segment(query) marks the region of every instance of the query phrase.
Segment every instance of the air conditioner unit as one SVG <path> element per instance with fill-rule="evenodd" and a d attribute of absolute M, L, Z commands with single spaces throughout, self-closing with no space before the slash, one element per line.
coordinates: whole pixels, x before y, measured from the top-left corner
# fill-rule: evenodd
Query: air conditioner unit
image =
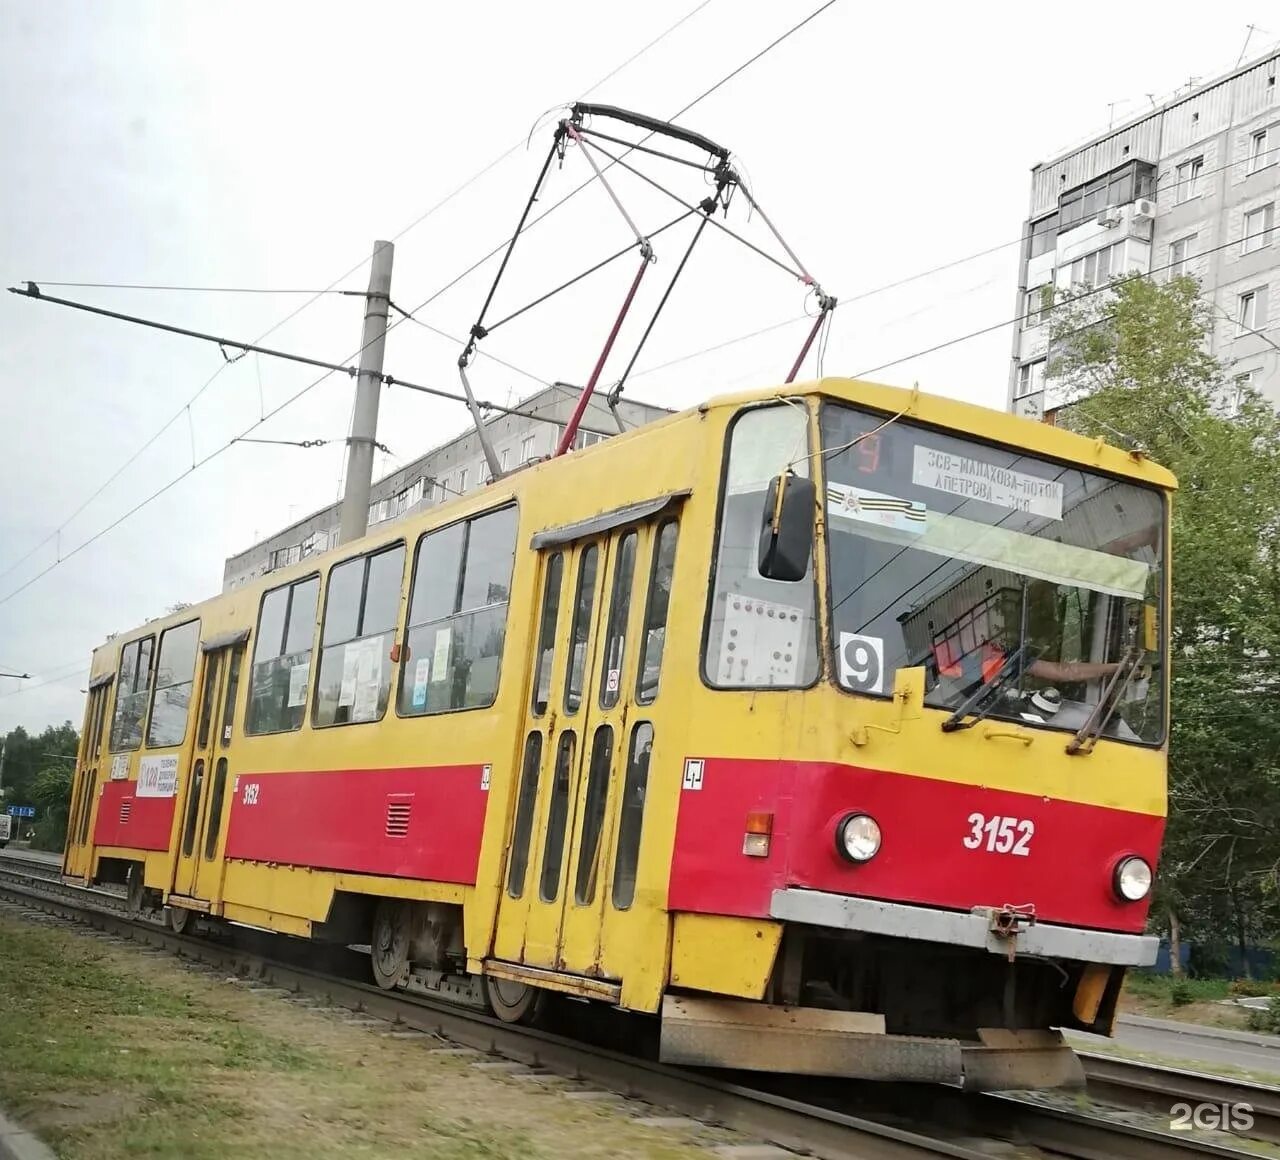
<path fill-rule="evenodd" d="M 1097 224 L 1107 227 L 1113 227 L 1121 223 L 1122 217 L 1122 213 L 1118 207 L 1108 207 L 1100 212 L 1096 217 Z"/>
<path fill-rule="evenodd" d="M 1156 207 L 1155 202 L 1149 199 L 1138 199 L 1133 204 L 1133 220 L 1136 222 L 1153 220 L 1156 213 Z"/>

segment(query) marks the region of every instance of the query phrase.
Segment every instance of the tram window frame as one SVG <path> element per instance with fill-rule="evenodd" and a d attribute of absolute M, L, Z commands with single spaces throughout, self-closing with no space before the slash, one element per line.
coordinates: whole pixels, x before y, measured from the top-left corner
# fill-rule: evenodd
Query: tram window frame
<path fill-rule="evenodd" d="M 589 652 L 592 641 L 592 632 L 596 611 L 597 590 L 601 585 L 603 566 L 603 545 L 601 541 L 590 541 L 583 544 L 578 554 L 572 607 L 567 640 L 569 651 L 565 664 L 563 710 L 566 716 L 575 716 L 581 708 L 587 693 L 585 684 L 591 666 Z M 590 579 L 586 579 L 590 561 Z"/>
<path fill-rule="evenodd" d="M 640 852 L 643 836 L 649 777 L 656 734 L 652 721 L 642 719 L 633 725 L 628 742 L 626 768 L 618 811 L 618 826 L 610 894 L 614 910 L 627 911 L 634 904 Z M 647 745 L 643 765 L 636 761 L 639 745 Z M 629 799 L 637 795 L 639 804 L 629 805 Z M 641 730 L 647 730 L 647 736 L 641 741 Z"/>
<path fill-rule="evenodd" d="M 203 855 L 204 861 L 212 861 L 216 853 L 220 835 L 228 769 L 228 758 L 221 754 L 216 760 L 214 781 L 210 797 L 210 807 L 207 819 Z"/>
<path fill-rule="evenodd" d="M 319 660 L 311 706 L 311 728 L 320 729 L 376 723 L 382 720 L 390 703 L 395 667 L 391 659 L 391 650 L 397 639 L 405 593 L 404 584 L 406 542 L 402 539 L 335 563 L 330 567 L 325 586 L 325 607 L 320 623 Z M 334 577 L 342 568 L 362 567 L 354 623 L 339 626 L 338 631 L 352 631 L 355 635 L 330 638 L 329 631 Z M 399 556 L 399 577 L 389 618 L 384 616 L 370 629 L 368 624 L 371 583 L 376 561 L 394 554 Z M 377 658 L 379 683 L 374 714 L 357 718 L 352 716 L 360 699 L 359 670 L 364 664 L 361 654 L 356 652 L 354 664 L 347 664 L 347 655 L 352 645 L 361 645 L 361 651 Z M 326 658 L 339 657 L 336 683 L 337 695 L 331 703 L 324 697 Z M 351 699 L 344 703 L 349 678 L 352 682 Z M 338 720 L 339 710 L 348 710 L 347 720 Z M 352 679 L 348 677 L 348 669 L 357 669 Z M 332 710 L 332 719 L 321 719 Z M 345 618 L 348 610 L 339 609 Z M 375 608 L 380 614 L 388 610 Z"/>
<path fill-rule="evenodd" d="M 632 609 L 636 602 L 634 589 L 639 550 L 639 532 L 633 528 L 622 533 L 618 538 L 612 556 L 612 580 L 600 662 L 599 706 L 603 711 L 616 707 L 622 696 L 623 673 L 626 661 L 626 647 Z M 611 655 L 616 647 L 616 657 Z"/>
<path fill-rule="evenodd" d="M 111 753 L 134 752 L 141 747 L 145 730 L 146 710 L 150 696 L 155 648 L 155 634 L 152 633 L 124 644 L 121 649 L 115 684 L 115 699 L 109 740 Z M 136 737 L 130 742 L 120 737 L 125 705 L 136 703 L 140 697 L 143 710 L 129 728 L 136 729 Z M 145 667 L 140 664 L 143 644 L 147 645 Z M 126 682 L 126 660 L 131 658 L 131 665 Z M 145 685 L 138 689 L 138 681 L 145 673 Z"/>
<path fill-rule="evenodd" d="M 190 723 L 192 696 L 194 691 L 197 662 L 200 655 L 200 618 L 195 618 L 161 631 L 150 699 L 144 748 L 151 749 L 170 748 L 182 745 L 186 738 Z M 158 740 L 154 736 L 156 724 L 156 708 L 162 692 L 186 688 L 186 700 L 182 710 L 182 731 L 174 736 L 171 723 L 170 732 L 164 735 L 164 739 Z M 182 630 L 194 630 L 190 642 L 190 670 L 184 679 L 161 684 L 162 667 L 166 657 L 166 647 Z M 188 644 L 178 637 L 178 648 Z"/>
<path fill-rule="evenodd" d="M 395 710 L 398 717 L 410 719 L 489 708 L 496 702 L 500 690 L 519 537 L 520 515 L 518 505 L 509 503 L 427 530 L 416 542 L 406 603 Z M 472 557 L 475 526 L 490 519 L 502 535 L 500 520 L 509 520 L 510 566 L 505 575 L 505 584 L 494 584 L 502 574 L 493 570 L 493 563 L 504 558 L 501 554 Z M 470 678 L 477 655 L 471 634 L 478 624 L 497 634 L 496 659 L 490 686 L 472 686 Z M 460 669 L 456 664 L 460 654 L 471 662 L 464 681 L 434 679 L 438 662 L 448 671 Z M 503 598 L 475 604 L 472 583 L 484 584 L 486 598 L 495 587 L 506 590 Z M 448 701 L 432 703 L 433 690 L 445 690 Z M 489 565 L 488 573 L 479 568 L 480 560 Z M 419 652 L 418 641 L 429 641 Z"/>
<path fill-rule="evenodd" d="M 574 901 L 577 906 L 592 906 L 597 898 L 603 849 L 603 838 L 615 750 L 615 731 L 611 723 L 605 722 L 596 727 L 592 739 L 592 746 L 588 761 L 588 772 L 580 835 L 577 845 L 577 871 L 575 877 Z"/>
<path fill-rule="evenodd" d="M 544 575 L 538 635 L 535 642 L 534 668 L 530 704 L 530 714 L 538 719 L 545 715 L 551 703 L 555 647 L 560 609 L 563 599 L 566 552 L 557 549 L 548 559 Z"/>
<path fill-rule="evenodd" d="M 712 663 L 712 642 L 718 623 L 723 626 L 726 616 L 716 608 L 721 599 L 727 603 L 731 590 L 723 584 L 721 552 L 724 544 L 730 482 L 738 426 L 751 417 L 772 412 L 776 416 L 799 409 L 804 415 L 803 446 L 789 466 L 808 476 L 815 451 L 815 415 L 807 405 L 794 399 L 744 406 L 732 418 L 725 431 L 707 598 L 703 618 L 698 672 L 704 687 L 721 692 L 792 692 L 813 689 L 822 681 L 822 641 L 819 635 L 819 612 L 822 596 L 819 590 L 817 559 L 820 552 L 816 535 L 810 551 L 806 575 L 797 581 L 771 581 L 758 574 L 755 536 L 740 550 L 749 551 L 750 560 L 745 571 L 739 570 L 739 579 L 746 577 L 769 593 L 803 594 L 804 604 L 799 606 L 805 617 L 795 680 L 788 683 L 756 684 L 723 683 L 709 670 Z M 763 504 L 768 481 L 763 481 L 759 496 Z M 766 603 L 772 596 L 751 596 Z"/>
<path fill-rule="evenodd" d="M 652 543 L 650 574 L 646 595 L 636 676 L 635 699 L 637 704 L 646 706 L 655 703 L 661 687 L 662 666 L 665 655 L 665 640 L 674 583 L 674 572 L 679 540 L 679 519 L 672 517 L 661 522 L 655 531 Z M 655 621 L 656 598 L 659 594 L 659 569 L 663 564 L 664 538 L 669 528 L 672 533 L 669 556 L 666 566 L 669 574 L 660 621 Z M 655 679 L 651 689 L 646 688 L 644 681 L 648 668 L 651 650 L 656 643 Z"/>
<path fill-rule="evenodd" d="M 226 690 L 223 703 L 219 742 L 222 748 L 228 747 L 231 741 L 235 714 L 236 702 L 245 653 L 243 644 L 232 647 L 227 663 L 227 673 Z"/>
<path fill-rule="evenodd" d="M 577 732 L 570 727 L 559 734 L 552 770 L 551 800 L 548 805 L 539 881 L 539 899 L 546 904 L 558 900 L 563 881 L 566 841 L 572 820 L 568 814 L 577 754 Z"/>
<path fill-rule="evenodd" d="M 517 794 L 516 814 L 512 832 L 511 848 L 506 885 L 508 895 L 515 900 L 523 895 L 529 868 L 538 794 L 541 777 L 544 736 L 540 730 L 533 730 L 527 737 L 522 761 L 520 782 Z"/>
<path fill-rule="evenodd" d="M 320 575 L 318 571 L 265 591 L 260 601 L 255 629 L 244 717 L 244 735 L 249 736 L 266 736 L 297 731 L 306 719 L 306 699 L 299 705 L 288 705 L 288 690 L 293 670 L 305 663 L 307 667 L 307 694 L 311 684 L 310 665 L 314 654 L 319 608 Z M 296 641 L 293 631 L 297 590 L 311 583 L 315 583 L 315 596 L 310 613 L 310 639 L 306 650 L 286 651 L 291 641 Z M 272 664 L 290 674 L 283 685 L 285 705 L 276 707 L 265 698 L 255 697 L 255 688 L 259 683 L 258 669 Z M 270 638 L 263 633 L 263 616 L 270 598 L 281 592 L 285 593 L 284 614 L 280 621 L 278 643 L 270 645 Z M 288 723 L 276 727 L 257 728 L 265 714 L 268 722 L 284 720 Z M 260 650 L 272 646 L 277 650 L 269 655 L 261 655 Z M 289 721 L 285 714 L 289 710 L 295 710 L 296 720 Z M 282 666 L 276 662 L 290 662 Z"/>

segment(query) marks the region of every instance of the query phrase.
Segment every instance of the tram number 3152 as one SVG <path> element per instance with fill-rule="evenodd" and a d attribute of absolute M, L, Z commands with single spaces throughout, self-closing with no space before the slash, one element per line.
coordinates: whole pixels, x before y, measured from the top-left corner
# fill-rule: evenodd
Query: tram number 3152
<path fill-rule="evenodd" d="M 963 839 L 963 845 L 970 850 L 984 849 L 989 852 L 1022 856 L 1028 856 L 1030 842 L 1035 832 L 1035 824 L 1029 820 L 1003 816 L 988 816 L 974 811 L 967 818 L 971 830 Z"/>

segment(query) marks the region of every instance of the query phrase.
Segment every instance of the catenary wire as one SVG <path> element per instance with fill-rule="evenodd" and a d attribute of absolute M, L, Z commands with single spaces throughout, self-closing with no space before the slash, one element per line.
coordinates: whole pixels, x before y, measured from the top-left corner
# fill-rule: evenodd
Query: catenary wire
<path fill-rule="evenodd" d="M 191 467 L 187 469 L 125 512 L 109 524 L 78 545 L 65 556 L 61 556 L 52 563 L 34 575 L 21 585 L 0 598 L 0 606 L 6 603 L 12 598 L 28 588 L 38 580 L 51 572 L 61 564 L 107 533 L 175 485 L 187 476 L 224 452 L 235 440 L 231 440 L 202 459 L 194 461 Z M 720 88 L 730 80 L 739 75 L 749 67 L 806 25 L 823 12 L 834 5 L 838 0 L 826 0 L 826 2 L 814 10 L 808 15 L 777 37 L 767 45 L 705 90 L 673 115 L 670 120 L 683 115 Z M 254 429 L 307 393 L 317 385 L 326 379 L 334 372 L 330 369 L 311 383 L 292 395 L 282 403 L 272 410 L 240 434 L 243 435 Z M 498 252 L 506 243 L 504 242 L 471 267 L 456 278 L 445 287 L 438 291 L 413 310 L 411 314 L 415 314 L 453 285 L 468 273 Z M 403 230 L 396 237 L 400 237 L 411 229 L 441 206 L 461 192 L 465 185 L 449 195 L 425 214 Z M 147 447 L 178 418 L 182 415 L 186 408 L 199 394 L 203 392 L 216 376 L 216 372 L 201 388 L 197 395 L 180 410 L 169 423 L 148 442 Z M 554 205 L 531 224 L 536 224 L 536 221 L 542 220 L 576 193 L 591 182 L 587 181 Z M 365 259 L 351 270 L 345 272 L 339 279 L 335 279 L 333 285 L 335 285 L 364 264 Z M 397 325 L 404 321 L 403 317 L 389 324 L 387 328 L 388 332 Z M 103 490 L 99 489 L 75 514 L 77 514 Z M 294 316 L 310 304 L 310 300 L 297 309 L 289 318 Z M 474 180 L 475 180 L 499 162 L 494 163 L 482 171 Z M 51 536 L 37 546 L 36 550 L 55 537 Z M 287 318 L 273 328 L 277 329 L 289 319 Z M 444 392 L 431 391 L 430 393 L 444 395 Z M 69 521 L 64 521 L 64 525 L 60 525 L 58 531 L 63 527 Z M 24 557 L 23 560 L 27 559 L 33 552 Z M 402 382 L 398 385 L 409 385 Z M 9 570 L 18 565 L 14 564 Z M 1 576 L 8 573 L 0 573 Z M 219 372 L 224 368 L 220 367 Z M 505 155 L 500 160 L 505 159 Z M 388 385 L 397 385 L 394 383 Z M 124 470 L 123 466 L 120 471 Z M 514 152 L 514 149 L 509 151 Z"/>
<path fill-rule="evenodd" d="M 100 485 L 85 498 L 72 513 L 60 522 L 51 533 L 23 555 L 0 571 L 0 579 L 8 575 L 50 543 L 141 456 L 203 395 L 230 363 L 224 362 L 206 379 L 189 399 Z M 391 240 L 398 241 L 456 198 L 508 158 L 518 152 L 523 142 L 518 141 L 483 168 L 475 173 L 395 234 Z M 649 51 L 707 6 L 712 0 L 702 0 L 697 5 L 593 84 L 583 95 L 588 95 Z M 343 281 L 364 266 L 371 259 L 366 257 L 346 270 L 323 290 L 315 293 L 278 322 L 259 335 L 254 342 L 259 343 L 291 321 Z"/>
<path fill-rule="evenodd" d="M 781 44 L 823 12 L 839 1 L 827 0 L 817 8 L 671 115 L 667 120 L 671 122 L 682 116 Z M 503 250 L 512 240 L 507 237 L 445 284 L 436 290 L 410 312 L 416 315 Z M 596 179 L 594 174 L 526 224 L 525 230 L 533 228 L 593 183 Z M 651 132 L 640 139 L 641 145 L 656 134 Z"/>

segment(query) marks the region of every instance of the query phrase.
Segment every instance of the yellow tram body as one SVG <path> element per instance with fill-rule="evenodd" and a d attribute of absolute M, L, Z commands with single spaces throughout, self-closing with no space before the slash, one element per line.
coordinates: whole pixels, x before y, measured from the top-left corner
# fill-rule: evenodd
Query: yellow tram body
<path fill-rule="evenodd" d="M 565 993 L 679 1018 L 685 999 L 746 1000 L 774 1010 L 808 1004 L 784 947 L 792 928 L 895 941 L 923 957 L 940 946 L 1002 964 L 997 948 L 1063 958 L 1075 1023 L 1106 1031 L 1123 968 L 1145 960 L 1144 903 L 1126 904 L 1054 828 L 1096 833 L 1153 863 L 1166 807 L 1165 711 L 1154 707 L 1139 743 L 1103 735 L 1069 755 L 1064 732 L 995 716 L 950 733 L 938 728 L 949 713 L 929 703 L 922 664 L 902 665 L 859 695 L 834 644 L 830 540 L 852 492 L 826 475 L 843 451 L 824 442 L 822 407 L 852 407 L 871 424 L 852 444 L 910 427 L 917 451 L 953 437 L 1015 461 L 1027 456 L 1132 489 L 1159 519 L 1154 542 L 1166 544 L 1171 475 L 1141 457 L 1044 425 L 945 399 L 851 380 L 828 379 L 720 399 L 532 467 L 110 640 L 95 651 L 63 872 L 72 881 L 122 880 L 171 909 L 295 935 L 358 943 L 410 941 L 409 958 L 447 972 Z M 728 658 L 721 582 L 731 549 L 725 498 L 742 492 L 758 508 L 767 481 L 789 471 L 813 477 L 818 493 L 804 599 L 758 598 L 762 616 L 799 606 L 805 661 L 745 661 L 738 677 L 718 679 L 709 640 Z M 1059 544 L 1031 573 L 1083 585 L 1080 603 L 1137 599 L 1134 561 Z M 880 800 L 888 871 L 836 858 L 827 829 L 850 791 L 849 809 Z M 882 1001 L 861 1012 L 851 999 L 816 1030 L 892 1039 L 900 1017 Z M 1032 556 L 1001 529 L 996 548 L 969 551 L 965 582 L 1009 574 Z M 1168 570 L 1151 564 L 1144 625 L 1148 659 L 1163 654 Z M 947 1079 L 949 1068 L 811 1066 L 788 1054 L 752 1066 Z M 930 502 L 900 505 L 870 531 L 909 548 L 902 518 L 935 520 Z M 737 425 L 760 413 L 800 445 L 782 448 L 767 422 L 732 464 L 725 454 Z M 1003 824 L 1036 812 L 1028 857 L 999 859 Z M 744 1041 L 715 1027 L 685 1058 L 720 1063 Z M 905 801 L 924 820 L 913 840 L 887 820 Z M 952 850 L 984 864 L 970 886 L 951 865 Z M 1047 472 L 1043 499 L 1007 501 L 1032 513 L 1062 494 Z M 1030 488 L 1017 468 L 1004 469 L 995 486 Z M 927 843 L 958 825 L 944 860 Z M 1021 1014 L 1006 1031 L 1044 1030 Z M 959 930 L 984 906 L 983 932 Z M 1016 928 L 995 932 L 997 910 Z"/>

